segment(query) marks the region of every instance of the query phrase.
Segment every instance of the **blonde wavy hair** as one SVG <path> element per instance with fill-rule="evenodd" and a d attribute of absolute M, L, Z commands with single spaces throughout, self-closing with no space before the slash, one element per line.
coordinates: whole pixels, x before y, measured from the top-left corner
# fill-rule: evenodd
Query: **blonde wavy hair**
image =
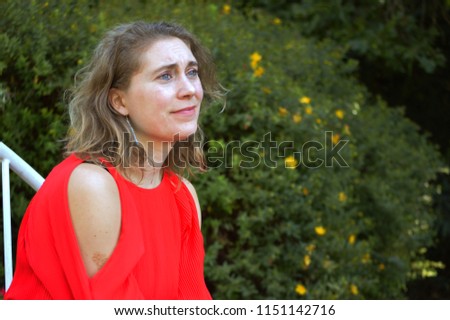
<path fill-rule="evenodd" d="M 66 154 L 74 153 L 82 159 L 100 164 L 104 159 L 117 167 L 123 168 L 125 163 L 133 167 L 141 167 L 142 161 L 147 158 L 144 148 L 133 140 L 131 130 L 126 118 L 115 110 L 110 103 L 108 97 L 111 88 L 126 90 L 129 86 L 132 75 L 140 68 L 142 54 L 153 42 L 166 38 L 176 37 L 184 41 L 191 50 L 199 65 L 199 77 L 203 87 L 205 100 L 209 102 L 223 98 L 221 87 L 216 78 L 215 69 L 210 53 L 193 35 L 180 25 L 164 22 L 150 23 L 139 21 L 133 23 L 120 25 L 107 32 L 96 48 L 88 65 L 76 74 L 74 88 L 70 91 L 69 106 L 70 126 L 67 137 Z M 193 167 L 201 171 L 205 169 L 205 162 L 202 147 L 203 136 L 200 128 L 185 141 L 176 141 L 163 166 L 176 173 L 182 175 L 186 172 L 192 174 Z"/>

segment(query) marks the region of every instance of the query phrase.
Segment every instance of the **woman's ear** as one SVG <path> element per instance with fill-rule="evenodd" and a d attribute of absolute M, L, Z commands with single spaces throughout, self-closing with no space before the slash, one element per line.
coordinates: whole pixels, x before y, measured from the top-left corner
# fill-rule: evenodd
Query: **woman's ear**
<path fill-rule="evenodd" d="M 116 88 L 111 88 L 108 95 L 109 102 L 112 107 L 120 114 L 124 116 L 126 116 L 129 114 L 128 110 L 125 106 L 123 94 L 123 91 L 120 90 Z"/>

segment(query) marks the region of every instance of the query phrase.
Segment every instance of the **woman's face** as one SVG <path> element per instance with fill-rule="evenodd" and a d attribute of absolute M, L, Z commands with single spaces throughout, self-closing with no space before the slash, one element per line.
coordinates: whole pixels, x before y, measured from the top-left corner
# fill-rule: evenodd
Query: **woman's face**
<path fill-rule="evenodd" d="M 128 116 L 139 141 L 145 145 L 149 140 L 156 143 L 163 142 L 170 142 L 186 138 L 197 130 L 197 122 L 203 95 L 203 91 L 200 79 L 198 75 L 198 67 L 197 62 L 190 49 L 183 41 L 177 38 L 165 38 L 155 42 L 144 51 L 141 57 L 141 67 L 131 78 L 129 87 L 119 93 L 122 108 L 117 109 L 121 113 Z"/>

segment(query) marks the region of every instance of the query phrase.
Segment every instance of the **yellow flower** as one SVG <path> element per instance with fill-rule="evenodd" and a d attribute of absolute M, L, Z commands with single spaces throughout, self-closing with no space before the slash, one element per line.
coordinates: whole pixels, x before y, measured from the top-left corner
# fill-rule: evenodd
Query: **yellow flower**
<path fill-rule="evenodd" d="M 341 202 L 345 202 L 347 199 L 347 195 L 343 192 L 339 192 L 339 201 Z"/>
<path fill-rule="evenodd" d="M 378 267 L 379 270 L 382 271 L 385 269 L 385 265 L 382 263 L 380 263 Z"/>
<path fill-rule="evenodd" d="M 315 250 L 316 246 L 313 244 L 311 244 L 307 246 L 306 249 L 310 254 Z"/>
<path fill-rule="evenodd" d="M 332 136 L 332 140 L 333 144 L 337 144 L 338 143 L 340 139 L 340 135 L 336 133 L 337 134 L 333 134 Z"/>
<path fill-rule="evenodd" d="M 303 261 L 306 268 L 311 264 L 311 257 L 309 255 L 305 255 Z"/>
<path fill-rule="evenodd" d="M 322 122 L 323 121 L 319 118 L 318 118 L 315 120 L 317 124 L 321 124 Z"/>
<path fill-rule="evenodd" d="M 364 264 L 366 264 L 370 262 L 371 257 L 369 253 L 367 253 L 362 257 L 361 262 Z"/>
<path fill-rule="evenodd" d="M 326 229 L 322 226 L 316 226 L 315 229 L 316 234 L 320 236 L 322 236 L 326 234 Z"/>
<path fill-rule="evenodd" d="M 351 135 L 351 134 L 350 130 L 349 125 L 345 124 L 344 127 L 344 133 L 347 135 Z"/>
<path fill-rule="evenodd" d="M 340 109 L 339 109 L 335 111 L 335 114 L 337 118 L 342 120 L 344 117 L 344 111 Z"/>
<path fill-rule="evenodd" d="M 303 189 L 302 187 L 302 192 L 305 196 L 309 195 L 309 191 L 305 186 Z"/>
<path fill-rule="evenodd" d="M 262 90 L 265 94 L 271 94 L 272 92 L 272 90 L 271 89 L 267 87 L 263 87 Z"/>
<path fill-rule="evenodd" d="M 265 71 L 263 67 L 260 66 L 258 67 L 254 70 L 254 76 L 257 77 L 261 77 L 264 73 Z"/>
<path fill-rule="evenodd" d="M 294 114 L 292 118 L 293 118 L 294 123 L 298 123 L 297 124 L 301 122 L 302 118 L 300 114 L 296 113 L 297 114 Z"/>
<path fill-rule="evenodd" d="M 282 107 L 279 107 L 278 110 L 279 115 L 282 116 L 286 116 L 289 112 L 286 108 Z"/>
<path fill-rule="evenodd" d="M 254 53 L 250 55 L 251 66 L 254 71 L 258 66 L 259 63 L 262 59 L 262 57 L 258 52 L 254 52 Z"/>
<path fill-rule="evenodd" d="M 309 97 L 305 96 L 304 96 L 300 98 L 299 101 L 301 104 L 308 104 L 312 101 L 311 100 Z"/>
<path fill-rule="evenodd" d="M 291 169 L 295 169 L 297 167 L 298 163 L 298 161 L 292 156 L 290 156 L 285 159 L 285 167 Z"/>
<path fill-rule="evenodd" d="M 356 285 L 352 284 L 350 286 L 350 290 L 353 295 L 358 295 L 359 293 L 358 287 Z"/>
<path fill-rule="evenodd" d="M 354 244 L 356 240 L 356 236 L 353 234 L 351 234 L 348 239 L 349 244 L 353 245 Z"/>
<path fill-rule="evenodd" d="M 311 115 L 313 111 L 312 107 L 311 106 L 307 106 L 305 109 L 305 113 L 309 115 Z"/>
<path fill-rule="evenodd" d="M 250 56 L 251 61 L 253 61 L 257 62 L 261 61 L 262 57 L 259 52 L 255 51 L 256 52 L 253 52 Z"/>
<path fill-rule="evenodd" d="M 296 293 L 297 293 L 302 296 L 306 294 L 307 292 L 307 290 L 305 286 L 301 284 L 297 284 L 296 288 L 295 289 Z"/>
<path fill-rule="evenodd" d="M 231 8 L 231 6 L 227 4 L 226 3 L 223 7 L 223 10 L 222 10 L 224 14 L 228 14 L 226 15 L 230 14 Z"/>
<path fill-rule="evenodd" d="M 280 25 L 282 22 L 280 18 L 277 17 L 273 19 L 273 24 L 278 25 Z"/>

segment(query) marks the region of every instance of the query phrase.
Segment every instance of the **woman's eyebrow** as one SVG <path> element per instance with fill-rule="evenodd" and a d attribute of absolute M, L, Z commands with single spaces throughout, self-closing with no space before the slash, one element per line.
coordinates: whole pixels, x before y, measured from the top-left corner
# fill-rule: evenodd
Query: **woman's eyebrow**
<path fill-rule="evenodd" d="M 177 68 L 179 64 L 177 63 L 171 63 L 173 64 L 169 64 L 161 66 L 154 70 L 152 73 L 158 73 L 164 70 L 172 70 Z M 188 62 L 187 67 L 198 66 L 198 62 L 193 60 Z"/>

